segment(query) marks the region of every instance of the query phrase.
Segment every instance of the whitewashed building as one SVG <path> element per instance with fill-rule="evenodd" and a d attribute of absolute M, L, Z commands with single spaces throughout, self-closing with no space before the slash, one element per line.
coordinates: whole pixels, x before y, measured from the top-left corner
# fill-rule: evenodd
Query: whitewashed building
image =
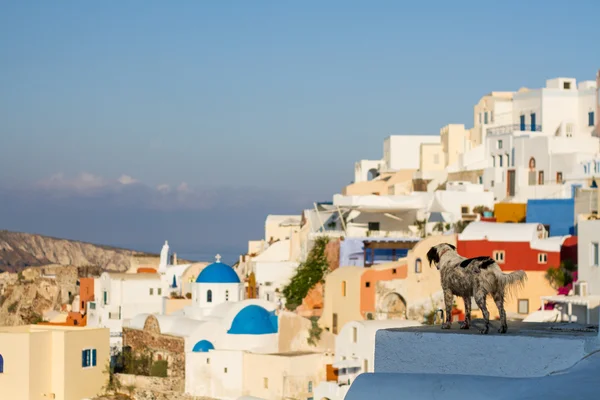
<path fill-rule="evenodd" d="M 288 284 L 290 280 L 294 275 L 299 264 L 297 261 L 291 260 L 291 239 L 285 239 L 274 243 L 263 252 L 251 260 L 251 269 L 254 273 L 257 286 L 259 298 L 271 302 L 278 305 L 282 304 L 282 297 L 281 292 L 284 286 Z"/>
<path fill-rule="evenodd" d="M 336 338 L 334 363 L 333 367 L 338 368 L 338 382 L 322 382 L 315 390 L 315 398 L 319 399 L 342 400 L 352 383 L 358 375 L 374 371 L 375 345 L 376 332 L 381 329 L 398 328 L 423 325 L 416 321 L 392 319 L 390 320 L 376 320 L 354 321 L 345 324 Z"/>
<path fill-rule="evenodd" d="M 542 297 L 542 304 L 548 303 L 555 303 L 555 311 L 558 311 L 561 320 L 565 322 L 575 322 L 598 325 L 600 308 L 600 220 L 579 221 L 578 228 L 578 255 L 577 260 L 578 280 L 574 284 L 573 293 L 567 296 L 563 295 L 547 296 Z"/>
<path fill-rule="evenodd" d="M 111 348 L 120 348 L 122 344 L 122 328 L 124 322 L 141 313 L 158 314 L 163 310 L 163 298 L 168 292 L 168 286 L 159 274 L 145 273 L 133 274 L 105 272 L 99 277 L 94 280 L 94 301 L 88 304 L 87 326 L 96 327 L 105 327 L 110 329 Z"/>
<path fill-rule="evenodd" d="M 576 82 L 574 78 L 558 78 L 548 80 L 544 88 L 536 89 L 521 89 L 517 92 L 486 95 L 475 107 L 475 127 L 470 130 L 472 148 L 459 156 L 457 162 L 448 166 L 448 172 L 484 170 L 480 180 L 487 190 L 493 191 L 496 201 L 508 201 L 523 202 L 529 199 L 542 198 L 564 198 L 572 196 L 571 186 L 582 183 L 577 179 L 571 180 L 583 161 L 597 157 L 600 152 L 600 144 L 597 137 L 593 136 L 596 120 L 597 83 L 593 81 Z"/>

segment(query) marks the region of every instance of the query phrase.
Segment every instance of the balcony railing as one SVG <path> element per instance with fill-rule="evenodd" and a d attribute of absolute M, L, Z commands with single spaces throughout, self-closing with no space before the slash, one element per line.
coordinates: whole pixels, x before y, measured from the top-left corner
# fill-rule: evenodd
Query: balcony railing
<path fill-rule="evenodd" d="M 495 127 L 487 128 L 487 135 L 490 136 L 498 135 L 507 134 L 517 131 L 518 132 L 526 132 L 530 131 L 541 132 L 543 127 L 540 125 L 531 126 L 533 125 L 510 124 L 512 125 L 506 125 Z"/>

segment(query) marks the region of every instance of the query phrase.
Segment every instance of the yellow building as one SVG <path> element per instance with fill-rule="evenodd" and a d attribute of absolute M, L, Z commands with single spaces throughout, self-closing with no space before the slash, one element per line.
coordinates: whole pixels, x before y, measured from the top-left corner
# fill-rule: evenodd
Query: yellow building
<path fill-rule="evenodd" d="M 104 372 L 109 359 L 109 328 L 66 327 L 43 325 L 30 325 L 13 327 L 0 327 L 0 399 L 13 400 L 78 400 L 94 397 L 102 392 L 102 388 L 106 383 L 107 377 Z"/>

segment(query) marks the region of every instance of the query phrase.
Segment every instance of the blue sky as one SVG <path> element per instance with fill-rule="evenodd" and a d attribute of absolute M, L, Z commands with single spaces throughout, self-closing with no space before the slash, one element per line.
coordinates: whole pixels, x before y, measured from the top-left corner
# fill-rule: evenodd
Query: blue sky
<path fill-rule="evenodd" d="M 416 133 L 436 134 L 445 123 L 472 123 L 472 107 L 482 95 L 493 90 L 515 90 L 522 86 L 541 87 L 546 79 L 558 76 L 593 79 L 600 64 L 598 33 L 600 6 L 596 1 L 412 2 L 386 1 L 145 1 L 122 2 L 24 1 L 0 3 L 0 202 L 12 204 L 24 214 L 19 217 L 0 211 L 1 228 L 34 231 L 105 242 L 160 247 L 163 232 L 174 235 L 170 242 L 190 249 L 205 246 L 206 238 L 238 248 L 251 236 L 261 235 L 265 215 L 271 211 L 296 212 L 314 200 L 327 200 L 353 179 L 353 163 L 360 159 L 382 157 L 382 139 L 391 134 Z M 112 229 L 91 220 L 81 229 L 66 207 L 62 224 L 38 215 L 60 214 L 54 207 L 72 204 L 82 209 L 80 218 L 92 212 L 129 216 L 129 225 L 149 216 L 136 215 L 140 207 L 167 221 L 150 233 L 136 231 L 115 240 L 114 230 L 123 231 L 123 218 L 116 218 Z M 232 235 L 211 236 L 194 224 L 202 223 L 202 212 L 225 217 L 221 222 Z M 30 189 L 35 191 L 35 219 L 18 202 Z M 187 200 L 157 199 L 146 191 L 159 187 L 175 196 L 187 193 Z M 220 196 L 234 196 L 240 214 L 233 216 Z M 123 200 L 116 181 L 125 175 L 129 203 Z M 187 225 L 179 216 L 191 212 L 197 212 Z M 213 202 L 196 207 L 209 193 Z M 61 200 L 48 200 L 48 193 L 60 194 Z M 112 200 L 97 203 L 109 192 Z"/>

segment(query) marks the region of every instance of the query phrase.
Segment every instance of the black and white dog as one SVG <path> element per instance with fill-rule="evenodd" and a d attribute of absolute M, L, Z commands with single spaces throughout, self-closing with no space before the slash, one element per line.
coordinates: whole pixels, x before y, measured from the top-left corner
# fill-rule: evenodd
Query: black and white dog
<path fill-rule="evenodd" d="M 501 324 L 500 333 L 507 333 L 506 315 L 504 307 L 504 302 L 507 289 L 514 285 L 523 285 L 527 278 L 526 273 L 521 270 L 508 273 L 503 273 L 497 263 L 490 257 L 485 256 L 467 259 L 458 254 L 454 245 L 443 243 L 432 247 L 426 255 L 431 266 L 435 263 L 440 273 L 446 311 L 445 321 L 442 325 L 442 329 L 451 329 L 451 313 L 454 295 L 458 296 L 463 298 L 465 309 L 465 320 L 459 329 L 469 329 L 471 320 L 471 297 L 474 297 L 476 303 L 482 311 L 486 326 L 480 332 L 486 335 L 489 331 L 489 312 L 486 306 L 486 299 L 488 294 L 492 296 L 500 314 Z"/>

